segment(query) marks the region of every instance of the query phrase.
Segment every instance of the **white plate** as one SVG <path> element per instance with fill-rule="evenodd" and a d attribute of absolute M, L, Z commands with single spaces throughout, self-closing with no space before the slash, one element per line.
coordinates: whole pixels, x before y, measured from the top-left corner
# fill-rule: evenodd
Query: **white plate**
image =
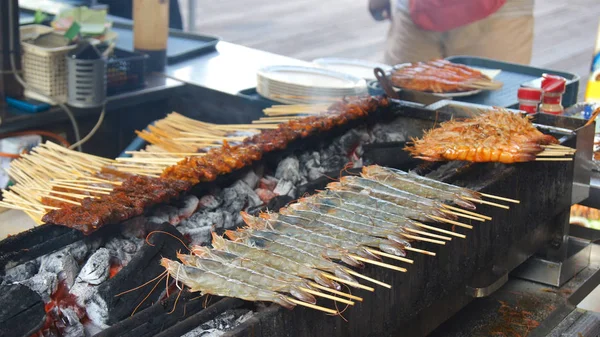
<path fill-rule="evenodd" d="M 434 96 L 450 98 L 455 97 L 465 97 L 475 95 L 482 92 L 484 90 L 480 89 L 474 89 L 474 90 L 446 93 L 439 93 L 429 92 L 423 91 L 423 92 L 434 95 Z M 405 64 L 401 64 L 393 66 L 393 70 L 395 70 L 411 65 L 410 63 L 403 63 Z M 394 88 L 399 89 L 403 89 L 403 88 L 395 86 L 393 86 Z M 480 69 L 476 69 L 480 71 L 482 70 Z M 390 81 L 391 83 L 391 79 L 390 77 Z"/>
<path fill-rule="evenodd" d="M 361 78 L 325 69 L 314 67 L 286 66 L 271 66 L 258 70 L 258 76 L 267 82 L 271 82 L 275 84 L 286 85 L 303 89 L 308 88 L 315 88 L 337 90 L 351 90 L 357 88 L 366 88 L 366 81 Z"/>
<path fill-rule="evenodd" d="M 388 65 L 356 59 L 336 58 L 320 58 L 312 61 L 314 63 L 324 68 L 335 71 L 370 80 L 375 80 L 374 69 L 376 68 L 380 68 L 386 72 L 391 71 L 392 67 Z"/>

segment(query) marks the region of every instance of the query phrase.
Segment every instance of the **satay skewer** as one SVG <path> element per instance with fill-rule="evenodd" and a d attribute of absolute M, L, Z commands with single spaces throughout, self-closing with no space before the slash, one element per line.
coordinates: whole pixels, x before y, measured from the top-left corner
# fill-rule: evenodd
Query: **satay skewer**
<path fill-rule="evenodd" d="M 492 220 L 492 217 L 487 216 L 485 215 L 470 211 L 466 210 L 456 207 L 444 204 L 442 207 L 447 208 L 447 209 L 462 213 L 467 214 L 480 218 L 487 220 Z"/>
<path fill-rule="evenodd" d="M 363 298 L 350 294 L 340 291 L 322 286 L 314 282 L 310 281 L 308 284 L 312 287 L 328 292 L 332 293 L 337 295 L 346 297 L 356 301 L 363 302 Z"/>
<path fill-rule="evenodd" d="M 392 287 L 388 284 L 361 274 L 349 268 L 344 268 L 344 271 L 351 275 L 352 275 L 375 284 L 382 286 L 389 289 Z"/>

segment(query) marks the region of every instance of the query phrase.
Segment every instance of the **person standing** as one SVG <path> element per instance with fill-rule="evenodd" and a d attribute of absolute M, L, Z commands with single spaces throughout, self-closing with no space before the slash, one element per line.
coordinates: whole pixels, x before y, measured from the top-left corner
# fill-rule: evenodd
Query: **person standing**
<path fill-rule="evenodd" d="M 437 58 L 459 55 L 479 56 L 514 63 L 529 64 L 531 60 L 533 41 L 534 18 L 533 16 L 534 0 L 390 0 L 369 0 L 369 9 L 373 18 L 379 21 L 390 19 L 391 23 L 388 33 L 385 51 L 385 62 L 392 65 L 409 62 L 426 61 Z"/>

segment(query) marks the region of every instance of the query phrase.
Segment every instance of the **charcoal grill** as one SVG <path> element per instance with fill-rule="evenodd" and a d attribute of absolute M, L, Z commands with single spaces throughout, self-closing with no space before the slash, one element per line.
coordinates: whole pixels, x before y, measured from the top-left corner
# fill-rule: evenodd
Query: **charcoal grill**
<path fill-rule="evenodd" d="M 171 256 L 183 246 L 171 237 L 155 235 L 150 241 L 156 245 L 142 247 L 129 265 L 99 287 L 99 291 L 109 307 L 109 327 L 95 332 L 95 336 L 179 336 L 200 325 L 209 325 L 224 314 L 254 311 L 250 318 L 226 332 L 225 336 L 392 336 L 396 335 L 419 336 L 430 332 L 476 297 L 485 296 L 502 285 L 509 272 L 540 251 L 548 261 L 565 261 L 568 244 L 568 212 L 573 200 L 585 196 L 586 175 L 582 168 L 586 159 L 591 158 L 591 147 L 586 147 L 593 139 L 593 126 L 584 127 L 582 121 L 556 116 L 537 115 L 533 121 L 560 139 L 561 143 L 579 149 L 573 162 L 536 162 L 508 165 L 493 163 L 469 165 L 457 162 L 420 167 L 402 151 L 403 142 L 386 142 L 365 146 L 364 164 L 380 164 L 407 169 L 417 168 L 421 173 L 456 185 L 521 200 L 521 204 L 513 207 L 508 211 L 481 206 L 482 211 L 495 219 L 475 227 L 465 240 L 454 240 L 445 246 L 426 248 L 437 253 L 436 257 L 416 255 L 408 273 L 402 274 L 383 269 L 367 268 L 363 274 L 392 284 L 392 289 L 378 289 L 373 293 L 357 293 L 366 300 L 343 313 L 348 322 L 313 311 L 300 308 L 290 311 L 272 305 L 265 308 L 261 305 L 228 298 L 213 298 L 208 302 L 184 291 L 181 296 L 172 289 L 166 300 L 160 301 L 161 295 L 158 290 L 132 317 L 128 316 L 150 289 L 144 288 L 119 297 L 113 295 L 144 283 L 159 273 L 158 260 L 159 256 Z M 0 275 L 5 276 L 6 270 L 26 263 L 78 241 L 112 237 L 118 226 L 107 226 L 87 238 L 65 227 L 41 226 L 0 242 Z M 452 106 L 438 106 L 437 110 L 397 101 L 390 107 L 370 116 L 367 123 L 400 118 L 408 125 L 424 126 L 410 131 L 409 136 L 419 136 L 422 129 L 461 114 Z M 284 151 L 267 155 L 262 161 L 271 166 L 290 151 L 298 151 L 330 140 L 334 135 L 355 127 L 361 123 L 352 123 L 339 130 L 293 144 Z M 35 298 L 28 302 L 33 313 L 29 321 L 32 330 L 41 325 L 44 317 L 34 310 L 39 303 Z M 322 178 L 297 187 L 302 194 L 323 187 L 330 179 Z M 149 223 L 148 227 L 167 231 L 181 238 L 176 228 L 162 223 Z M 274 198 L 267 206 L 275 211 L 288 202 L 290 198 Z M 224 184 L 240 177 L 242 171 L 220 178 L 217 184 Z M 200 185 L 192 193 L 201 193 L 212 186 Z M 0 322 L 7 322 L 12 316 L 0 312 Z M 0 337 L 15 332 L 0 329 Z M 18 304 L 10 301 L 1 305 L 8 308 Z M 339 175 L 339 172 L 329 172 L 324 176 Z M 574 194 L 574 182 L 580 189 Z"/>

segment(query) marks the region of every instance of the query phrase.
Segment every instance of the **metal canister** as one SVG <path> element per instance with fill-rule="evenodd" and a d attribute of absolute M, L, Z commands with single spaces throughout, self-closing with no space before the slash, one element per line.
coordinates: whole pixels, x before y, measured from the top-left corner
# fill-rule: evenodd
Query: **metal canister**
<path fill-rule="evenodd" d="M 100 56 L 94 59 L 79 59 L 76 54 L 72 54 L 67 57 L 68 85 L 68 105 L 79 108 L 92 108 L 101 106 L 105 103 L 107 82 L 106 73 L 106 61 L 104 57 Z"/>

